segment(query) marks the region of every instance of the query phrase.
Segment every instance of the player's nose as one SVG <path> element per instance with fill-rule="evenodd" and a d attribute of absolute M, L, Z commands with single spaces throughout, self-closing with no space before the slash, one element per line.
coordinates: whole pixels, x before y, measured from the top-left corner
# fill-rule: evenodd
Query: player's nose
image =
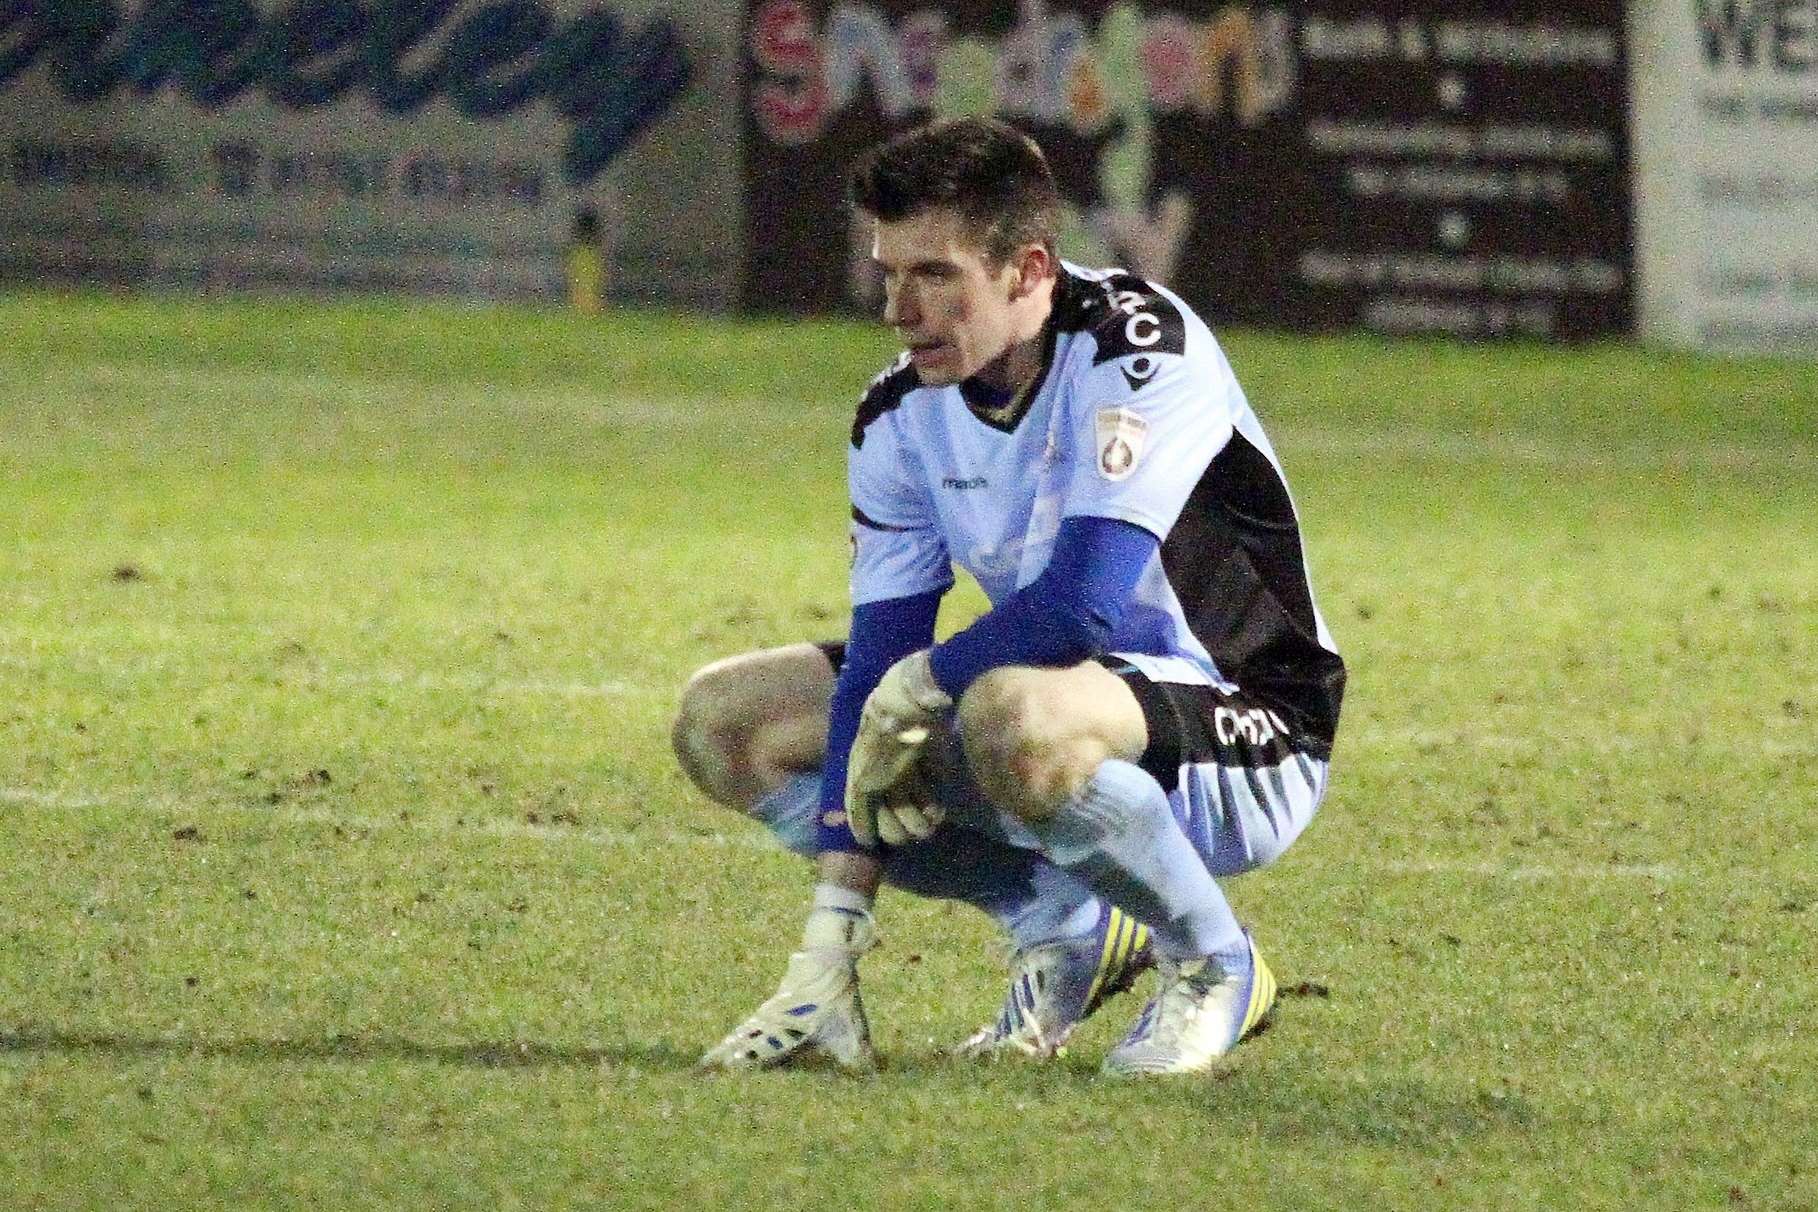
<path fill-rule="evenodd" d="M 901 286 L 886 291 L 884 314 L 884 322 L 889 326 L 896 329 L 912 327 L 920 321 L 920 311 L 911 289 Z"/>

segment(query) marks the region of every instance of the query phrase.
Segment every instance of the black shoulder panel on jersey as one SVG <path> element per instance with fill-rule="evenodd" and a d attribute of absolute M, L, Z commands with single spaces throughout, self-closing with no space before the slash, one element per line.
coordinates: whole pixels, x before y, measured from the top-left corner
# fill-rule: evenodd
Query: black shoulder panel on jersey
<path fill-rule="evenodd" d="M 1185 346 L 1185 322 L 1178 306 L 1152 284 L 1132 274 L 1118 272 L 1101 281 L 1069 277 L 1056 306 L 1056 324 L 1062 331 L 1089 332 L 1097 341 L 1094 365 L 1123 357 L 1146 353 L 1183 354 Z"/>
<path fill-rule="evenodd" d="M 854 448 L 862 448 L 866 429 L 877 419 L 900 406 L 908 393 L 921 385 L 919 375 L 905 352 L 896 362 L 874 379 L 861 398 L 851 432 L 851 443 Z"/>

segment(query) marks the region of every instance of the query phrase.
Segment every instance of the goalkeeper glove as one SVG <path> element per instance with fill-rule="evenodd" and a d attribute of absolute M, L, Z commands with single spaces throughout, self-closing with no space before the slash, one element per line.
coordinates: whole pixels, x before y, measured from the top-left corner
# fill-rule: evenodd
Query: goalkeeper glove
<path fill-rule="evenodd" d="M 910 777 L 934 729 L 941 726 L 954 701 L 935 683 L 927 649 L 899 660 L 887 672 L 865 702 L 849 760 L 845 804 L 851 830 L 861 845 L 896 844 L 930 837 L 945 813 L 929 797 L 906 794 Z"/>

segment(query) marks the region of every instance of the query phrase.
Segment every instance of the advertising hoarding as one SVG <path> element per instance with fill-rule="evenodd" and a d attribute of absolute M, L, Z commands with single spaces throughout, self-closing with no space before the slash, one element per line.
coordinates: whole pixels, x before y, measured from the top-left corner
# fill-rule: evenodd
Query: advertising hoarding
<path fill-rule="evenodd" d="M 1818 353 L 1818 4 L 1810 0 L 1661 0 L 1637 7 L 1635 38 L 1638 251 L 1643 336 L 1653 340 L 1694 348 Z"/>
<path fill-rule="evenodd" d="M 1308 6 L 1299 27 L 1298 167 L 1284 170 L 1293 177 L 1293 310 L 1306 327 L 1333 321 L 1377 330 L 1572 338 L 1625 333 L 1632 327 L 1627 79 L 1621 0 L 1562 3 L 1321 3 Z"/>
<path fill-rule="evenodd" d="M 0 274 L 16 278 L 226 287 L 340 287 L 500 297 L 546 296 L 562 290 L 564 259 L 581 211 L 597 214 L 611 294 L 727 307 L 738 276 L 742 242 L 722 203 L 737 183 L 737 138 L 723 126 L 734 105 L 733 3 L 672 5 L 642 0 L 193 0 L 189 3 L 0 0 Z"/>
<path fill-rule="evenodd" d="M 990 111 L 1026 129 L 1047 149 L 1070 207 L 1064 253 L 1089 264 L 1115 263 L 1171 284 L 1215 320 L 1290 327 L 1578 337 L 1627 331 L 1632 322 L 1626 61 L 1620 0 L 1585 3 L 1320 3 L 1298 6 L 1026 0 L 1014 5 L 764 0 L 751 6 L 746 32 L 747 201 L 752 254 L 744 301 L 754 309 L 798 311 L 875 305 L 876 288 L 842 199 L 843 170 L 870 141 L 930 117 Z"/>

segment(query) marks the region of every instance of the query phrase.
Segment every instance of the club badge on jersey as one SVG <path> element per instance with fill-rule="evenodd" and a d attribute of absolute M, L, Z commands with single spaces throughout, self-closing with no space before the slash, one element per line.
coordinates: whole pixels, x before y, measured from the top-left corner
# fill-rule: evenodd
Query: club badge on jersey
<path fill-rule="evenodd" d="M 1098 472 L 1103 478 L 1110 481 L 1120 481 L 1132 474 L 1140 461 L 1149 424 L 1147 420 L 1133 410 L 1120 407 L 1098 409 L 1095 419 L 1095 430 Z"/>

